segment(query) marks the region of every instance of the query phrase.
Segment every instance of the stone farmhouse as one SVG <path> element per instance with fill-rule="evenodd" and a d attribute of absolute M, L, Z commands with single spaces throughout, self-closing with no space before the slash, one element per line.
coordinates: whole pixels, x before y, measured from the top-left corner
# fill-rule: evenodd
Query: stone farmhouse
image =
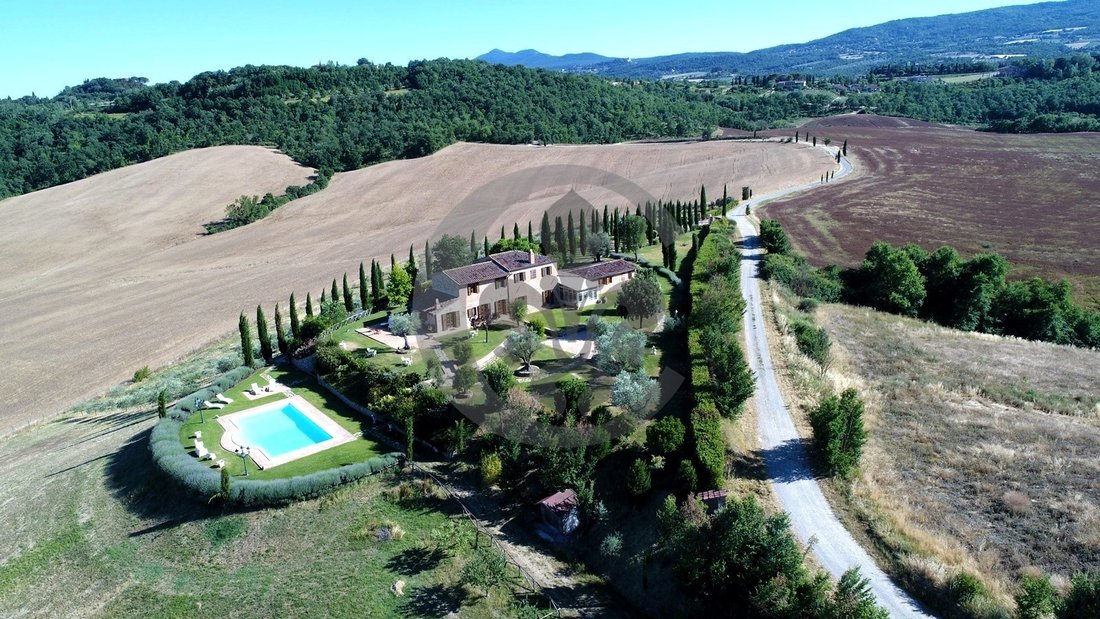
<path fill-rule="evenodd" d="M 512 301 L 523 300 L 533 309 L 560 306 L 579 308 L 603 301 L 606 294 L 634 276 L 636 268 L 632 263 L 618 259 L 587 264 L 559 271 L 556 259 L 533 252 L 513 250 L 490 255 L 466 266 L 449 269 L 433 274 L 431 293 L 421 305 L 421 322 L 430 332 L 440 333 L 475 327 L 507 315 Z"/>

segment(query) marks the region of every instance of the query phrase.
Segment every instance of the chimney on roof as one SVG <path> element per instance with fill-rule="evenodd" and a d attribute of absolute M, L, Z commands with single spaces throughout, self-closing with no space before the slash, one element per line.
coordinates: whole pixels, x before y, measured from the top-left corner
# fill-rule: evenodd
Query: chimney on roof
<path fill-rule="evenodd" d="M 534 265 L 535 263 L 535 253 L 533 249 L 529 249 L 528 252 L 529 256 L 528 256 L 530 265 Z"/>

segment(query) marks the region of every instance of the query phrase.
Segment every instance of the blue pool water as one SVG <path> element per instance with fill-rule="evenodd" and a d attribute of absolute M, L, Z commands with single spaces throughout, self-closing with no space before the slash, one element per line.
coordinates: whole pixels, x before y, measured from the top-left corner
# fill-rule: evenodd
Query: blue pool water
<path fill-rule="evenodd" d="M 244 444 L 262 449 L 270 458 L 275 458 L 299 449 L 329 440 L 331 436 L 288 401 L 277 407 L 258 413 L 241 417 L 236 422 L 240 429 L 240 438 Z"/>

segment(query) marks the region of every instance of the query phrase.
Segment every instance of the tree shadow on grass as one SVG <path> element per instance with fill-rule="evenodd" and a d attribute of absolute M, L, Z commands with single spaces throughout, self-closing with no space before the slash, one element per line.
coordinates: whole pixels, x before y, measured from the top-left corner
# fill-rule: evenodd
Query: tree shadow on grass
<path fill-rule="evenodd" d="M 150 430 L 147 429 L 134 435 L 114 453 L 109 454 L 105 472 L 105 484 L 116 500 L 123 504 L 131 513 L 154 524 L 130 532 L 132 538 L 159 532 L 188 522 L 216 517 L 227 513 L 227 509 L 219 503 L 205 504 L 190 496 L 188 492 L 163 473 L 152 460 L 148 444 Z"/>
<path fill-rule="evenodd" d="M 438 584 L 426 587 L 418 587 L 410 592 L 401 607 L 402 615 L 410 617 L 442 617 L 451 613 L 457 613 L 469 597 L 463 584 L 443 585 Z"/>
<path fill-rule="evenodd" d="M 442 548 L 413 547 L 405 550 L 389 559 L 386 566 L 388 570 L 406 576 L 411 576 L 437 568 L 448 555 Z"/>

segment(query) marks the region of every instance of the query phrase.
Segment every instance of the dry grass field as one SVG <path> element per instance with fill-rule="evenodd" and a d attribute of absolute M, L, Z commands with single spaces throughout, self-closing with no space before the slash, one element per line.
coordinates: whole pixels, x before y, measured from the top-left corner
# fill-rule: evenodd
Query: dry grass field
<path fill-rule="evenodd" d="M 501 224 L 524 223 L 573 189 L 593 204 L 623 204 L 645 194 L 662 199 L 694 199 L 702 182 L 716 198 L 724 182 L 764 192 L 807 181 L 827 162 L 827 156 L 807 146 L 772 143 L 693 143 L 539 147 L 457 144 L 424 159 L 391 162 L 336 176 L 325 191 L 288 204 L 266 220 L 213 236 L 201 236 L 202 224 L 220 217 L 225 205 L 241 194 L 261 194 L 304 182 L 311 172 L 279 154 L 256 147 L 224 147 L 187 152 L 0 202 L 0 315 L 6 320 L 0 341 L 6 363 L 0 381 L 6 404 L 0 416 L 0 435 L 61 412 L 72 405 L 130 377 L 139 366 L 161 367 L 234 329 L 238 311 L 253 312 L 257 302 L 269 309 L 296 290 L 300 301 L 346 271 L 354 275 L 360 261 L 406 255 L 410 242 L 420 251 L 426 238 L 448 232 L 466 236 L 473 228 L 495 240 Z"/>
<path fill-rule="evenodd" d="M 794 342 L 787 341 L 787 376 L 802 410 L 814 405 L 819 389 L 857 386 L 867 403 L 866 423 L 870 434 L 860 476 L 849 489 L 840 484 L 831 486 L 842 510 L 850 515 L 849 526 L 861 529 L 911 590 L 935 597 L 941 595 L 950 579 L 962 569 L 980 577 L 991 592 L 987 608 L 1008 608 L 1019 576 L 1037 569 L 1054 574 L 1056 582 L 1065 583 L 1075 572 L 1100 570 L 1100 464 L 1095 457 L 1100 445 L 1100 352 L 949 330 L 931 324 L 845 305 L 822 305 L 815 313 L 815 321 L 827 329 L 833 341 L 833 363 L 823 382 L 809 360 L 790 352 Z M 789 301 L 776 294 L 773 298 L 781 315 L 794 312 Z"/>
<path fill-rule="evenodd" d="M 850 155 L 859 173 L 849 180 L 760 208 L 761 215 L 782 221 L 797 248 L 815 264 L 856 265 L 872 242 L 880 239 L 896 244 L 914 242 L 931 251 L 945 244 L 956 246 L 966 256 L 989 251 L 1000 253 L 1016 265 L 1012 277 L 1068 278 L 1074 285 L 1079 301 L 1100 308 L 1100 220 L 1095 196 L 1100 184 L 1096 171 L 1100 158 L 1100 134 L 1003 135 L 870 115 L 848 115 L 814 121 L 802 127 L 820 139 L 831 137 L 836 144 L 848 139 Z"/>

